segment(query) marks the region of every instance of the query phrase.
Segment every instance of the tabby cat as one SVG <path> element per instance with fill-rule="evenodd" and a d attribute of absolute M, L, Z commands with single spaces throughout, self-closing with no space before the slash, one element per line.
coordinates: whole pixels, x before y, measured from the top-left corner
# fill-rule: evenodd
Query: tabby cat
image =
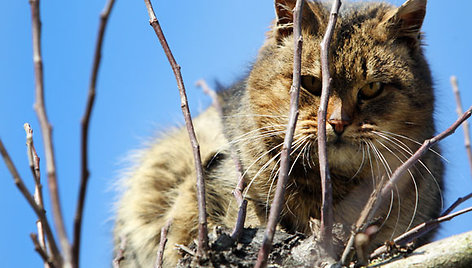
<path fill-rule="evenodd" d="M 330 69 L 333 80 L 327 112 L 327 136 L 328 159 L 332 180 L 335 221 L 349 226 L 354 223 L 371 192 L 382 176 L 387 177 L 419 147 L 420 143 L 435 133 L 433 118 L 434 100 L 431 74 L 423 53 L 421 27 L 425 13 L 427 0 L 408 0 L 398 8 L 386 3 L 373 2 L 359 3 L 343 3 L 330 47 Z M 246 185 L 245 196 L 249 202 L 246 226 L 265 226 L 278 175 L 281 149 L 288 117 L 294 46 L 292 13 L 296 0 L 275 0 L 276 18 L 248 76 L 231 87 L 220 91 L 219 96 L 223 111 L 222 117 L 212 106 L 195 119 L 194 124 L 201 150 L 206 188 L 206 197 L 209 229 L 217 225 L 233 227 L 239 206 L 231 194 L 237 183 L 237 173 L 231 154 L 233 147 L 242 165 Z M 196 236 L 198 216 L 196 196 L 196 178 L 192 153 L 186 130 L 182 128 L 169 131 L 140 153 L 136 165 L 124 179 L 125 191 L 118 204 L 115 231 L 116 246 L 122 238 L 126 240 L 125 259 L 121 267 L 153 267 L 162 226 L 172 218 L 164 260 L 166 268 L 175 265 L 179 256 L 174 244 L 188 244 Z M 321 90 L 320 43 L 326 28 L 330 10 L 329 5 L 307 0 L 302 11 L 302 24 L 303 44 L 301 78 L 300 111 L 293 142 L 290 173 L 280 225 L 285 231 L 310 233 L 309 218 L 319 218 L 321 201 L 319 167 L 317 155 L 317 114 Z M 438 215 L 442 205 L 441 195 L 443 167 L 436 148 L 425 155 L 420 162 L 406 173 L 376 215 L 381 220 L 380 231 L 373 242 L 372 247 L 402 233 L 413 226 Z"/>

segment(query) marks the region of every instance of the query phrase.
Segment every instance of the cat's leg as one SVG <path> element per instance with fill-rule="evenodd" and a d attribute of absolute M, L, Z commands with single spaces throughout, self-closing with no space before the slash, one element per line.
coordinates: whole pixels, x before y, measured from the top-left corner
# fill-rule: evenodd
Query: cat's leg
<path fill-rule="evenodd" d="M 167 236 L 168 240 L 164 254 L 164 267 L 171 267 L 175 265 L 180 257 L 179 251 L 174 248 L 176 244 L 188 245 L 192 238 L 196 237 L 198 225 L 198 213 L 197 202 L 195 192 L 195 177 L 187 174 L 180 184 L 175 184 L 170 187 L 162 187 L 159 192 L 157 189 L 151 190 L 152 186 L 158 186 L 148 180 L 142 180 L 140 184 L 134 184 L 133 187 L 149 187 L 146 192 L 142 189 L 138 190 L 140 194 L 134 194 L 130 190 L 123 198 L 121 202 L 126 202 L 127 206 L 121 206 L 118 212 L 118 219 L 115 231 L 115 239 L 125 239 L 124 260 L 121 267 L 153 267 L 156 260 L 156 256 L 159 243 L 161 230 L 167 223 L 170 219 L 172 221 Z M 119 245 L 118 240 L 115 244 Z"/>
<path fill-rule="evenodd" d="M 167 213 L 166 218 L 172 221 L 167 236 L 167 244 L 164 253 L 164 267 L 174 267 L 181 256 L 179 252 L 176 248 L 176 245 L 183 245 L 187 246 L 193 238 L 197 237 L 198 227 L 198 208 L 196 194 L 195 190 L 196 186 L 195 177 L 185 179 L 185 182 L 173 191 L 173 204 Z"/>

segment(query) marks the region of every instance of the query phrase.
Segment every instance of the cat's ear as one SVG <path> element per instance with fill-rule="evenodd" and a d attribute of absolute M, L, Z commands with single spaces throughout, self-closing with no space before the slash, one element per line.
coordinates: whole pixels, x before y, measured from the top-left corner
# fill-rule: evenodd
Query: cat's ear
<path fill-rule="evenodd" d="M 275 7 L 276 19 L 274 27 L 274 37 L 279 40 L 293 33 L 293 10 L 295 6 L 296 2 L 295 0 L 275 0 L 274 3 Z"/>
<path fill-rule="evenodd" d="M 273 37 L 279 42 L 284 38 L 292 34 L 293 32 L 293 11 L 296 4 L 296 0 L 275 0 L 274 3 L 275 7 L 276 19 L 274 24 L 273 33 Z M 320 18 L 323 14 L 322 6 L 318 3 L 310 1 L 306 1 L 302 11 L 302 27 L 311 31 L 311 32 L 316 33 L 319 27 Z"/>
<path fill-rule="evenodd" d="M 426 12 L 426 8 L 427 0 L 407 0 L 404 4 L 395 10 L 386 14 L 381 22 L 381 26 L 383 26 L 387 32 L 390 38 L 406 38 L 412 46 L 418 46 L 420 43 L 420 32 Z"/>

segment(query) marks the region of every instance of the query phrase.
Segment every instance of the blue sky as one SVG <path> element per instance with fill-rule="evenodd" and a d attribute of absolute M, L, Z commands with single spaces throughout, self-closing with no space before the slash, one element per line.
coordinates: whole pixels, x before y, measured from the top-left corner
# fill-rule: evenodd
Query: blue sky
<path fill-rule="evenodd" d="M 112 187 L 126 165 L 126 158 L 132 150 L 142 147 L 143 142 L 167 127 L 182 122 L 178 93 L 172 72 L 152 29 L 148 23 L 148 16 L 143 1 L 117 1 L 107 29 L 98 84 L 96 104 L 93 112 L 90 133 L 90 168 L 91 174 L 83 230 L 81 267 L 109 267 L 112 256 L 112 209 L 116 194 Z M 181 67 L 188 92 L 191 109 L 194 115 L 209 105 L 210 101 L 194 84 L 201 77 L 212 85 L 216 79 L 224 84 L 230 84 L 245 74 L 255 56 L 273 17 L 272 1 L 235 1 L 154 1 L 155 10 L 176 58 Z M 43 28 L 43 54 L 47 111 L 53 127 L 60 191 L 68 233 L 71 237 L 79 177 L 79 129 L 87 92 L 98 24 L 98 16 L 106 1 L 44 1 L 41 5 Z M 32 108 L 34 100 L 30 9 L 27 1 L 0 1 L 0 126 L 0 136 L 29 187 L 33 189 L 32 178 L 27 165 L 23 124 L 28 121 L 35 131 L 35 141 L 39 155 L 43 155 L 42 141 L 36 116 Z M 436 86 L 438 130 L 443 130 L 456 119 L 455 104 L 449 82 L 450 75 L 457 75 L 465 108 L 472 105 L 472 74 L 470 70 L 472 34 L 469 19 L 472 1 L 430 1 L 423 29 L 426 33 L 426 53 L 431 66 Z M 2 161 L 0 165 L 0 209 L 2 216 L 0 223 L 0 255 L 3 267 L 40 267 L 42 262 L 33 249 L 28 233 L 36 232 L 35 225 L 36 218 L 14 185 L 10 175 Z M 472 180 L 463 144 L 463 134 L 461 129 L 442 143 L 443 154 L 447 159 L 445 202 L 450 205 L 456 198 L 472 192 Z M 472 213 L 445 223 L 437 236 L 444 237 L 472 229 Z M 45 178 L 45 157 L 40 164 Z M 50 215 L 51 209 L 47 200 L 46 207 Z M 404 1 L 390 1 L 398 5 Z M 470 201 L 463 206 L 472 205 Z"/>

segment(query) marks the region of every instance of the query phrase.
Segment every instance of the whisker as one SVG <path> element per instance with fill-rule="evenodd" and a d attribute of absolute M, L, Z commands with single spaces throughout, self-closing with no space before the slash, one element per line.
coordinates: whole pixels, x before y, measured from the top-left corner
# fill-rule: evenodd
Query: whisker
<path fill-rule="evenodd" d="M 277 115 L 271 114 L 273 115 L 261 114 L 235 114 L 233 115 L 227 115 L 223 116 L 223 118 L 246 117 L 251 117 L 251 118 L 255 117 L 259 117 L 276 118 L 288 118 L 288 116 L 286 115 Z"/>
<path fill-rule="evenodd" d="M 273 182 L 274 182 L 276 177 L 280 170 L 280 166 L 279 164 L 281 160 L 281 158 L 279 158 L 276 162 L 273 168 L 272 169 L 271 173 L 269 177 L 269 180 L 271 180 L 271 187 L 268 189 L 271 190 L 272 188 Z M 291 152 L 290 155 L 294 155 L 293 154 L 300 146 L 302 141 L 301 140 L 297 140 L 292 146 L 296 146 L 298 148 L 294 148 Z M 274 174 L 275 168 L 277 168 L 277 173 L 276 171 L 275 176 L 271 176 Z M 290 175 L 290 172 L 289 173 Z"/>
<path fill-rule="evenodd" d="M 372 141 L 369 141 L 374 152 L 377 156 L 377 158 L 381 163 L 383 165 L 384 169 L 388 176 L 389 179 L 392 173 L 392 169 L 391 171 L 390 167 L 385 159 L 378 149 L 375 146 Z"/>
<path fill-rule="evenodd" d="M 266 216 L 267 218 L 269 203 L 270 199 L 270 195 L 272 191 L 273 186 L 279 172 L 280 172 L 280 168 L 279 164 L 281 160 L 280 158 L 279 158 L 272 169 L 271 173 L 269 177 L 270 184 L 266 199 Z M 291 155 L 302 146 L 303 142 L 307 140 L 310 136 L 307 136 L 303 138 L 295 141 L 291 146 L 295 146 L 293 150 L 291 151 L 290 155 Z M 300 155 L 300 152 L 294 162 L 294 165 Z M 277 170 L 274 175 L 275 168 L 277 168 Z M 291 172 L 291 168 L 289 172 L 288 174 L 292 173 Z M 279 156 L 280 154 L 276 155 Z M 292 167 L 293 169 L 293 164 Z"/>
<path fill-rule="evenodd" d="M 258 135 L 263 134 L 267 134 L 272 132 L 276 132 L 281 133 L 279 132 L 284 132 L 285 130 L 283 125 L 271 125 L 273 126 L 268 126 L 255 129 L 245 133 L 237 137 L 236 137 L 231 141 L 228 142 L 231 143 L 236 143 L 238 139 L 239 140 L 247 136 L 251 137 L 253 136 L 248 136 L 254 133 L 257 133 Z M 258 132 L 265 129 L 269 129 L 270 130 L 266 130 L 261 132 Z"/>
<path fill-rule="evenodd" d="M 395 190 L 398 201 L 398 209 L 396 223 L 395 221 L 394 229 L 391 235 L 391 239 L 393 238 L 393 234 L 394 235 L 400 219 L 401 213 L 401 197 L 397 186 L 395 184 Z M 374 148 L 379 156 L 384 166 L 387 166 L 388 170 L 389 171 L 385 170 L 389 173 L 388 176 L 389 180 L 390 178 L 392 173 L 393 173 L 391 168 L 390 165 L 381 151 L 374 146 Z"/>
<path fill-rule="evenodd" d="M 280 144 L 273 147 L 272 149 L 268 150 L 251 163 L 242 175 L 242 177 L 244 177 L 253 165 L 256 163 L 265 156 L 274 150 L 282 146 L 283 144 L 284 143 L 280 143 Z M 246 198 L 247 193 L 250 188 L 256 177 L 254 176 L 253 178 L 245 189 L 244 198 Z M 272 159 L 275 159 L 280 153 L 279 151 Z M 269 161 L 271 161 L 270 159 Z"/>
<path fill-rule="evenodd" d="M 291 153 L 289 154 L 292 155 L 294 153 L 301 147 L 305 148 L 308 136 L 306 136 L 300 140 L 300 143 L 297 147 L 297 148 L 292 149 Z M 291 167 L 288 173 L 288 175 L 290 175 L 293 169 L 293 168 L 297 161 L 300 156 L 300 155 L 303 151 L 303 149 L 302 148 L 293 162 Z"/>
<path fill-rule="evenodd" d="M 309 141 L 307 148 L 307 151 L 306 149 L 305 154 L 307 159 L 306 160 L 309 168 L 312 169 L 310 161 L 310 152 L 312 145 Z"/>
<path fill-rule="evenodd" d="M 379 169 L 378 161 L 379 162 L 380 161 L 384 167 L 385 172 L 387 173 L 388 179 L 390 179 L 391 171 L 390 169 L 390 175 L 388 171 L 389 170 L 389 166 L 384 163 L 383 155 L 381 154 L 375 146 L 372 141 L 367 140 L 367 141 L 374 153 L 375 154 L 373 154 L 376 159 L 378 169 Z M 380 227 L 381 228 L 383 227 L 389 218 L 393 209 L 394 199 L 394 193 L 392 189 L 391 191 L 391 195 L 389 208 L 386 216 L 383 222 Z M 400 209 L 400 197 L 397 186 L 395 186 L 396 194 L 397 192 L 398 202 L 398 206 Z M 395 229 L 398 222 L 399 216 L 399 214 L 397 218 L 397 222 L 395 225 Z M 380 176 L 380 170 L 378 170 Z M 375 185 L 374 183 L 374 187 L 375 189 Z"/>
<path fill-rule="evenodd" d="M 365 139 L 363 139 L 361 140 L 365 143 L 367 151 L 367 155 L 369 159 L 370 168 L 371 172 L 372 186 L 375 190 L 375 181 L 374 170 L 373 166 L 372 161 L 370 150 L 370 146 Z"/>
<path fill-rule="evenodd" d="M 419 196 L 417 184 L 415 179 L 410 169 L 407 170 L 410 175 L 411 179 L 415 189 L 415 201 L 414 210 L 408 226 L 407 227 L 405 231 L 409 229 L 413 223 L 414 219 L 416 215 L 417 210 L 419 201 Z M 403 164 L 404 162 L 404 160 L 403 160 L 389 148 L 380 141 L 376 141 L 381 145 L 393 155 Z M 389 142 L 389 140 L 385 140 L 388 142 Z"/>
<path fill-rule="evenodd" d="M 274 160 L 279 156 L 280 156 L 281 152 L 278 152 L 278 153 L 263 165 L 253 177 L 248 185 L 245 189 L 244 197 L 246 197 L 248 191 L 257 177 L 259 176 L 261 172 L 265 170 L 270 164 Z M 254 161 L 251 164 L 246 170 L 243 174 L 244 177 L 249 170 L 249 169 L 263 157 L 268 154 L 272 151 L 282 146 L 283 142 L 278 145 L 275 146 L 271 149 L 264 153 Z M 301 135 L 303 134 L 299 134 L 294 136 L 294 140 L 295 139 Z M 297 140 L 291 145 L 297 144 Z"/>
<path fill-rule="evenodd" d="M 359 167 L 355 173 L 351 178 L 351 180 L 355 178 L 361 170 L 363 167 L 365 158 L 365 154 L 364 143 L 360 143 L 360 148 L 362 148 L 362 159 L 361 163 Z"/>
<path fill-rule="evenodd" d="M 404 155 L 406 159 L 407 159 L 413 155 L 413 151 L 405 144 L 404 143 L 388 134 L 374 131 L 373 133 L 378 135 L 387 140 L 389 140 L 399 148 L 408 153 L 409 157 L 408 157 Z M 444 205 L 443 196 L 442 190 L 437 179 L 428 167 L 420 160 L 418 160 L 418 162 L 427 172 L 430 175 L 434 182 L 439 193 L 441 201 L 441 208 Z M 418 171 L 419 174 L 425 179 L 421 172 L 415 167 Z M 389 138 L 391 138 L 396 141 L 394 141 L 390 140 Z"/>
<path fill-rule="evenodd" d="M 245 142 L 249 141 L 253 141 L 258 139 L 262 139 L 268 137 L 274 136 L 282 133 L 285 131 L 278 131 L 272 130 L 270 131 L 266 131 L 262 133 L 264 134 L 254 135 L 246 138 L 236 139 L 225 144 L 217 148 L 216 152 L 213 156 L 211 160 L 212 161 L 224 150 L 228 149 L 228 145 L 230 145 L 230 146 L 243 141 Z M 243 137 L 249 134 L 250 132 L 247 132 L 239 137 Z M 254 132 L 258 130 L 266 128 L 267 127 L 263 127 L 252 131 L 251 132 Z"/>
<path fill-rule="evenodd" d="M 398 137 L 403 138 L 412 142 L 420 146 L 422 145 L 422 143 L 415 140 L 406 136 L 398 134 L 392 132 L 384 131 L 380 131 L 383 133 L 392 135 Z M 449 162 L 449 161 L 438 152 L 431 148 L 429 150 L 444 160 L 444 161 Z"/>
<path fill-rule="evenodd" d="M 258 140 L 263 139 L 268 137 L 272 137 L 283 133 L 286 131 L 272 131 L 264 134 L 261 134 L 248 137 L 237 140 L 233 140 L 235 141 L 228 143 L 230 144 L 234 144 L 238 143 L 242 145 L 243 144 L 246 142 L 253 142 L 254 140 Z"/>

